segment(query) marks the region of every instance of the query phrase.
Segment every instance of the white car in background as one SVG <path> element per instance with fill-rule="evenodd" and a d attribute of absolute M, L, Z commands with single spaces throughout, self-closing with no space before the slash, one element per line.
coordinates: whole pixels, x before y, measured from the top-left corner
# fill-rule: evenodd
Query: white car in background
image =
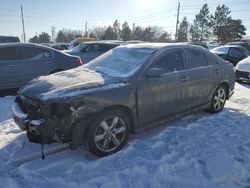
<path fill-rule="evenodd" d="M 240 82 L 245 81 L 246 81 L 250 82 L 250 56 L 248 56 L 248 57 L 242 60 L 237 64 L 235 68 L 236 70 L 236 81 Z"/>

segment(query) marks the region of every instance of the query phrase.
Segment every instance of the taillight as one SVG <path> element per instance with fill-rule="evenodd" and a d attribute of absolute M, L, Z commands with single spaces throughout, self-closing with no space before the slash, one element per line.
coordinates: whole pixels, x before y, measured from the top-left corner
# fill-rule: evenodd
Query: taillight
<path fill-rule="evenodd" d="M 75 63 L 79 65 L 82 65 L 83 64 L 80 58 L 77 58 Z"/>

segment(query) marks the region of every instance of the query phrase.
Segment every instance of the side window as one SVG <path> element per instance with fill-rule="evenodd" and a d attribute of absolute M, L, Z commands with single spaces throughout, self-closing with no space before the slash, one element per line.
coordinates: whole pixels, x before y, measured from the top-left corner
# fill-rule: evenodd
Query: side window
<path fill-rule="evenodd" d="M 239 48 L 240 52 L 241 50 L 241 53 L 245 54 L 243 55 L 246 56 L 246 57 L 250 55 L 249 51 L 243 48 Z"/>
<path fill-rule="evenodd" d="M 22 47 L 21 49 L 22 59 L 31 60 L 37 60 L 49 58 L 52 58 L 52 53 L 50 51 L 43 49 L 28 47 Z"/>
<path fill-rule="evenodd" d="M 173 50 L 175 51 L 168 52 L 162 56 L 155 62 L 149 67 L 154 68 L 160 68 L 164 69 L 166 73 L 169 72 L 179 71 L 184 69 L 183 57 L 181 51 L 179 50 Z"/>
<path fill-rule="evenodd" d="M 99 50 L 100 51 L 106 52 L 107 51 L 113 48 L 113 46 L 111 45 L 100 45 Z"/>
<path fill-rule="evenodd" d="M 187 68 L 190 69 L 201 67 L 207 66 L 207 64 L 206 55 L 202 52 L 198 50 L 189 49 L 185 49 L 186 59 L 187 64 Z"/>
<path fill-rule="evenodd" d="M 232 57 L 243 58 L 244 56 L 239 50 L 234 48 L 230 48 L 229 55 L 230 56 Z"/>
<path fill-rule="evenodd" d="M 84 50 L 87 52 L 95 52 L 99 50 L 99 45 L 90 45 Z"/>
<path fill-rule="evenodd" d="M 20 60 L 20 56 L 19 53 L 18 48 L 14 47 L 7 47 L 5 48 L 0 48 L 0 61 L 9 61 Z"/>

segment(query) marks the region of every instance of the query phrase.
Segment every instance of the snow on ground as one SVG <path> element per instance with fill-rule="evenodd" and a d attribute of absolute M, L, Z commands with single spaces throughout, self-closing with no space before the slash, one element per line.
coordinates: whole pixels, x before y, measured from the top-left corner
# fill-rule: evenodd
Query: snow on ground
<path fill-rule="evenodd" d="M 0 187 L 23 187 L 27 188 L 32 187 L 68 187 L 72 188 L 77 187 L 100 187 L 105 188 L 134 187 L 138 188 L 143 187 L 152 187 L 156 188 L 164 187 L 185 188 L 183 187 L 200 188 L 205 187 L 210 188 L 223 187 L 227 188 L 236 187 L 250 187 L 250 85 L 242 85 L 236 84 L 235 93 L 232 98 L 228 101 L 223 112 L 216 114 L 209 114 L 205 112 L 200 112 L 182 119 L 174 121 L 166 126 L 158 127 L 133 136 L 125 148 L 121 151 L 113 155 L 103 158 L 98 158 L 92 155 L 81 146 L 75 151 L 70 151 L 65 144 L 52 144 L 45 147 L 46 159 L 42 161 L 40 153 L 41 148 L 39 144 L 30 143 L 27 139 L 25 133 L 19 130 L 12 120 L 11 117 L 10 107 L 14 100 L 12 96 L 0 97 Z"/>

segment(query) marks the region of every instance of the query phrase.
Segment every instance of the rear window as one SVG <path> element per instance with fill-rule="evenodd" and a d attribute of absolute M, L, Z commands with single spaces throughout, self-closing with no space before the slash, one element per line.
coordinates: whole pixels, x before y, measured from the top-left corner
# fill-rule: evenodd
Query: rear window
<path fill-rule="evenodd" d="M 19 49 L 21 49 L 21 51 L 22 59 L 35 60 L 45 59 L 48 58 L 52 58 L 52 52 L 51 52 L 47 50 L 38 48 L 27 47 L 23 47 Z"/>
<path fill-rule="evenodd" d="M 8 61 L 19 60 L 20 58 L 18 51 L 19 50 L 15 47 L 7 47 L 5 48 L 0 48 L 0 61 Z"/>

